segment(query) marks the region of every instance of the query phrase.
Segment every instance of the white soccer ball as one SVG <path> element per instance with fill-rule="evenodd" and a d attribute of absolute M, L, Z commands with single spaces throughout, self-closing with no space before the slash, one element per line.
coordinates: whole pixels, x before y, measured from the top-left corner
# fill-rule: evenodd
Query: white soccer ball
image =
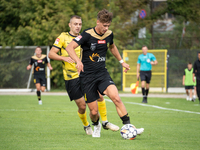
<path fill-rule="evenodd" d="M 137 135 L 137 131 L 134 125 L 130 124 L 124 124 L 126 125 L 122 126 L 120 133 L 122 137 L 122 138 L 131 140 L 135 139 L 135 138 Z"/>

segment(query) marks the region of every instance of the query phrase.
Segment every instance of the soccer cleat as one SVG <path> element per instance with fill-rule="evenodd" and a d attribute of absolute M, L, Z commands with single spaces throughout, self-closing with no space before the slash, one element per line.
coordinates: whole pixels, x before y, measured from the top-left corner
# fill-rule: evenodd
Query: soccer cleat
<path fill-rule="evenodd" d="M 113 124 L 109 122 L 104 123 L 106 124 L 102 124 L 103 128 L 106 130 L 110 129 L 110 130 L 114 131 L 118 131 L 119 129 L 119 127 L 118 126 Z"/>
<path fill-rule="evenodd" d="M 147 97 L 143 97 L 143 99 L 142 103 L 147 103 Z"/>
<path fill-rule="evenodd" d="M 187 95 L 186 100 L 189 101 L 190 97 L 188 96 Z"/>
<path fill-rule="evenodd" d="M 100 121 L 98 125 L 94 125 L 94 130 L 92 136 L 93 137 L 100 137 L 101 128 L 101 124 Z"/>
<path fill-rule="evenodd" d="M 85 127 L 84 125 L 84 129 L 87 135 L 92 135 L 93 133 L 93 131 L 90 125 L 89 125 Z"/>
<path fill-rule="evenodd" d="M 140 135 L 144 132 L 144 128 L 135 129 L 137 130 L 137 135 Z"/>
<path fill-rule="evenodd" d="M 39 105 L 42 105 L 42 100 L 39 100 Z"/>

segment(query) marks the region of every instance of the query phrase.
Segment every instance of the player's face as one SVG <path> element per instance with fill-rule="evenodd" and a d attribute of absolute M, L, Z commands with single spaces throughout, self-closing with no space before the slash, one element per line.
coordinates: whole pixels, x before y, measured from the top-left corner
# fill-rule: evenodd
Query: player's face
<path fill-rule="evenodd" d="M 192 64 L 188 64 L 188 69 L 191 70 L 192 68 Z"/>
<path fill-rule="evenodd" d="M 198 53 L 198 58 L 200 61 L 200 53 Z"/>
<path fill-rule="evenodd" d="M 97 27 L 96 25 L 98 32 L 98 33 L 102 35 L 103 34 L 105 34 L 105 31 L 106 33 L 111 23 L 101 23 L 98 19 L 97 21 Z"/>
<path fill-rule="evenodd" d="M 81 19 L 73 18 L 72 18 L 69 24 L 70 30 L 70 34 L 71 34 L 75 36 L 79 35 L 80 31 L 82 27 L 82 20 Z"/>
<path fill-rule="evenodd" d="M 35 53 L 37 54 L 35 55 L 40 55 L 42 52 L 41 48 L 36 48 Z"/>
<path fill-rule="evenodd" d="M 148 50 L 148 48 L 146 46 L 142 48 L 142 51 L 144 55 L 146 55 Z"/>

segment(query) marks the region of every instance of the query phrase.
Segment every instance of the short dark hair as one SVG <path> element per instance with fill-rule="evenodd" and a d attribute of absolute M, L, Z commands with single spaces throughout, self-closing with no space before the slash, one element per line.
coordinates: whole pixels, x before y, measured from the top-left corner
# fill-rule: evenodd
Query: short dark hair
<path fill-rule="evenodd" d="M 35 50 L 38 48 L 40 48 L 42 52 L 42 49 L 40 46 L 37 46 Z"/>
<path fill-rule="evenodd" d="M 71 19 L 76 18 L 77 19 L 81 19 L 81 17 L 77 15 L 73 15 L 72 17 L 71 15 L 70 21 L 71 23 Z"/>
<path fill-rule="evenodd" d="M 148 47 L 145 45 L 143 45 L 142 48 L 144 47 Z"/>
<path fill-rule="evenodd" d="M 102 9 L 104 10 L 99 11 L 97 16 L 97 20 L 98 20 L 102 23 L 108 23 L 112 22 L 113 14 L 107 10 L 106 9 Z"/>
<path fill-rule="evenodd" d="M 199 51 L 198 54 L 200 53 Z"/>
<path fill-rule="evenodd" d="M 188 64 L 193 64 L 190 62 L 188 62 Z"/>

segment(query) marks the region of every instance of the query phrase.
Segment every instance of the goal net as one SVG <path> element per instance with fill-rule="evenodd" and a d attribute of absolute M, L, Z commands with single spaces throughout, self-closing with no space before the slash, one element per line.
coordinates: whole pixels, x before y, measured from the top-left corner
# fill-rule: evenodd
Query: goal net
<path fill-rule="evenodd" d="M 33 82 L 33 77 L 32 73 L 33 69 L 32 65 L 32 69 L 28 71 L 26 68 L 29 64 L 29 59 L 30 61 L 31 56 L 33 56 L 35 52 L 35 50 L 37 46 L 26 46 L 4 47 L 0 46 L 0 52 L 1 50 L 0 59 L 0 92 L 18 92 L 16 91 L 22 92 L 26 92 L 35 90 L 35 85 Z M 47 90 L 50 90 L 50 71 L 47 66 L 46 72 L 47 82 Z M 41 46 L 42 50 L 42 53 L 47 55 L 49 51 L 49 46 Z M 49 58 L 48 61 L 50 62 Z"/>
<path fill-rule="evenodd" d="M 148 50 L 149 53 L 153 53 L 156 58 L 158 62 L 158 64 L 154 66 L 152 66 L 152 75 L 150 87 L 151 91 L 166 92 L 167 88 L 167 50 Z M 142 50 L 124 50 L 123 53 L 123 61 L 129 64 L 131 69 L 127 72 L 128 73 L 123 72 L 123 91 L 131 91 L 130 86 L 132 83 L 136 83 L 137 79 L 137 60 L 139 55 L 142 54 Z M 138 88 L 138 91 L 141 91 L 141 88 Z M 140 84 L 139 85 L 140 87 Z"/>

